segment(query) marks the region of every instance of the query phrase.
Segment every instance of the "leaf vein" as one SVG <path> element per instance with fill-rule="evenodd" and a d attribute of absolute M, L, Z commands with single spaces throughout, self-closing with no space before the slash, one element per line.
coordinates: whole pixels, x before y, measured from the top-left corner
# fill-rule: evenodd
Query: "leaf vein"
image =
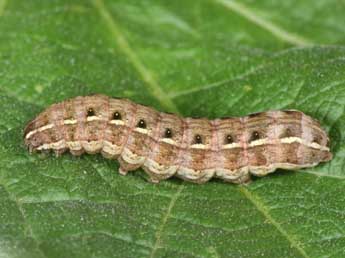
<path fill-rule="evenodd" d="M 168 207 L 165 214 L 162 218 L 161 224 L 160 225 L 157 231 L 156 230 L 155 239 L 156 239 L 151 252 L 150 257 L 150 258 L 154 258 L 157 250 L 161 247 L 162 241 L 161 237 L 164 230 L 164 228 L 170 216 L 171 216 L 172 210 L 175 204 L 181 193 L 184 188 L 184 184 L 182 183 L 179 187 L 175 194 L 172 197 Z"/>
<path fill-rule="evenodd" d="M 8 0 L 0 0 L 0 18 L 4 13 L 6 7 L 7 1 Z"/>
<path fill-rule="evenodd" d="M 297 240 L 284 229 L 283 228 L 280 223 L 279 223 L 270 215 L 269 211 L 265 206 L 258 196 L 257 196 L 244 187 L 240 186 L 239 190 L 257 209 L 280 233 L 281 235 L 287 239 L 287 240 L 291 245 L 293 247 L 305 258 L 310 258 L 303 248 L 298 244 Z"/>
<path fill-rule="evenodd" d="M 127 56 L 129 60 L 142 78 L 148 88 L 153 95 L 160 103 L 163 106 L 172 112 L 178 112 L 176 105 L 168 98 L 166 94 L 156 80 L 152 71 L 147 68 L 141 61 L 137 54 L 133 50 L 129 44 L 129 43 L 116 22 L 104 5 L 103 0 L 91 0 L 94 6 L 107 26 L 115 41 L 120 50 Z"/>
<path fill-rule="evenodd" d="M 209 229 L 222 230 L 228 233 L 242 232 L 243 231 L 249 230 L 252 228 L 254 228 L 262 225 L 262 223 L 258 223 L 250 225 L 246 225 L 242 227 L 231 229 L 227 227 L 214 225 L 202 223 L 200 222 L 194 222 L 193 220 L 179 217 L 175 216 L 170 216 L 170 218 L 172 218 L 178 221 L 179 221 L 190 224 L 191 225 L 201 226 L 206 229 Z"/>
<path fill-rule="evenodd" d="M 150 248 L 151 246 L 141 243 L 137 241 L 133 241 L 129 235 L 124 235 L 117 233 L 113 233 L 106 231 L 102 230 L 99 230 L 95 231 L 84 231 L 80 233 L 71 234 L 67 234 L 62 236 L 64 238 L 82 238 L 89 235 L 89 236 L 98 235 L 102 235 L 118 240 L 123 241 L 123 242 L 137 245 L 141 247 Z"/>
<path fill-rule="evenodd" d="M 29 237 L 33 240 L 36 246 L 37 251 L 42 255 L 42 257 L 48 258 L 41 248 L 40 247 L 40 242 L 36 237 L 33 232 L 31 225 L 28 222 L 23 208 L 21 204 L 14 195 L 10 193 L 10 191 L 6 188 L 5 184 L 1 183 L 0 184 L 7 193 L 9 197 L 10 200 L 14 202 L 23 220 L 24 227 L 28 234 L 29 232 Z"/>
<path fill-rule="evenodd" d="M 265 19 L 261 17 L 256 14 L 242 3 L 241 4 L 237 2 L 230 0 L 215 0 L 215 1 L 236 13 L 245 18 L 257 26 L 269 32 L 281 41 L 289 43 L 293 45 L 300 46 L 304 46 L 313 45 L 313 42 L 307 38 L 297 35 L 286 30 L 280 27 L 272 22 Z"/>
<path fill-rule="evenodd" d="M 268 63 L 264 62 L 266 63 L 260 64 L 250 69 L 239 75 L 232 78 L 219 81 L 210 83 L 205 85 L 194 87 L 190 89 L 181 91 L 174 93 L 169 94 L 169 97 L 173 99 L 181 96 L 188 95 L 198 92 L 206 90 L 209 90 L 224 86 L 227 83 L 243 79 L 252 74 L 254 74 L 258 71 L 272 64 Z"/>

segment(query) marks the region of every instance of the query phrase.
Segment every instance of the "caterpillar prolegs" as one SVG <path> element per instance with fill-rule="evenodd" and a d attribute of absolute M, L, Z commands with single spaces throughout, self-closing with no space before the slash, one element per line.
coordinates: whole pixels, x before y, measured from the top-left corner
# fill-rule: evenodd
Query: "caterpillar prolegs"
<path fill-rule="evenodd" d="M 91 154 L 100 153 L 105 157 L 111 159 L 118 159 L 120 166 L 119 172 L 124 175 L 129 171 L 135 170 L 141 167 L 148 173 L 152 182 L 157 182 L 175 175 L 183 179 L 197 183 L 203 183 L 215 177 L 234 183 L 245 183 L 249 181 L 252 175 L 263 176 L 279 168 L 290 169 L 297 169 L 315 166 L 319 163 L 328 161 L 332 159 L 328 137 L 317 121 L 299 111 L 293 110 L 271 111 L 252 114 L 244 117 L 222 118 L 211 120 L 204 118 L 182 118 L 177 115 L 159 112 L 149 107 L 134 103 L 130 100 L 112 98 L 102 95 L 76 97 L 50 106 L 27 125 L 24 131 L 24 140 L 30 151 L 54 150 L 58 155 L 68 150 L 74 155 L 80 155 L 85 152 Z"/>

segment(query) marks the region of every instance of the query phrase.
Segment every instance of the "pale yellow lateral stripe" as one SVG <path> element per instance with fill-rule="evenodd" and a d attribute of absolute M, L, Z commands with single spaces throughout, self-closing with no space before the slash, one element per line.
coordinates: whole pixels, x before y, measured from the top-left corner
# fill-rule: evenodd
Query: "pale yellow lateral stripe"
<path fill-rule="evenodd" d="M 321 145 L 315 142 L 310 143 L 306 141 L 301 138 L 297 137 L 287 137 L 280 139 L 281 144 L 282 143 L 290 144 L 293 143 L 299 143 L 305 146 L 312 147 L 310 148 L 318 149 L 326 151 L 329 151 L 329 148 L 325 146 L 321 146 Z M 267 138 L 263 139 L 261 139 L 253 141 L 250 143 L 249 144 L 250 147 L 259 146 L 271 143 L 273 144 L 273 141 Z"/>
<path fill-rule="evenodd" d="M 296 142 L 306 146 L 308 146 L 312 148 L 319 149 L 324 151 L 328 151 L 330 150 L 329 148 L 325 146 L 321 146 L 321 145 L 315 142 L 311 143 L 308 142 L 298 137 L 286 137 L 281 139 L 281 143 L 286 143 L 288 144 Z"/>
<path fill-rule="evenodd" d="M 250 147 L 258 146 L 267 144 L 271 142 L 268 138 L 263 138 L 265 139 L 259 139 L 251 142 L 247 145 Z"/>
<path fill-rule="evenodd" d="M 41 132 L 48 129 L 52 128 L 56 125 L 52 124 L 47 124 L 49 125 L 45 125 L 39 128 L 29 132 L 26 136 L 25 138 L 27 139 L 37 132 Z M 104 121 L 106 120 L 101 117 L 95 116 L 90 116 L 92 117 L 88 117 L 87 120 L 88 122 L 93 121 Z M 77 122 L 77 120 L 73 119 L 67 119 L 63 121 L 63 124 L 66 125 L 76 124 Z M 113 119 L 112 121 L 114 121 Z"/>
<path fill-rule="evenodd" d="M 125 125 L 124 121 L 120 120 L 112 120 L 108 122 L 110 123 L 108 124 L 121 125 Z"/>
<path fill-rule="evenodd" d="M 94 121 L 104 121 L 106 120 L 99 116 L 89 116 L 91 117 L 87 117 L 87 122 Z"/>
<path fill-rule="evenodd" d="M 200 149 L 209 150 L 211 149 L 206 146 L 207 145 L 201 144 L 192 144 L 190 147 L 190 148 L 195 149 Z"/>
<path fill-rule="evenodd" d="M 54 127 L 54 124 L 50 124 L 43 126 L 39 128 L 29 132 L 26 136 L 25 138 L 27 139 L 32 135 L 38 132 L 45 131 L 43 130 L 49 129 Z"/>
<path fill-rule="evenodd" d="M 147 133 L 148 135 L 150 131 L 152 131 L 144 128 L 141 128 L 137 127 L 133 130 L 135 131 L 146 135 Z"/>
<path fill-rule="evenodd" d="M 176 142 L 177 141 L 172 140 L 174 139 L 168 138 L 163 138 L 159 139 L 159 142 L 163 142 L 167 143 L 171 145 L 178 146 Z"/>
<path fill-rule="evenodd" d="M 223 145 L 221 149 L 227 149 L 240 148 L 241 147 L 240 143 L 233 143 L 229 144 Z"/>
<path fill-rule="evenodd" d="M 77 120 L 73 119 L 66 119 L 68 120 L 64 120 L 63 123 L 66 125 L 72 124 L 76 124 L 77 122 Z"/>
<path fill-rule="evenodd" d="M 310 143 L 298 137 L 288 137 L 280 139 L 280 143 L 290 144 L 293 143 L 299 143 L 305 146 L 324 151 L 329 151 L 330 149 L 315 142 Z M 263 139 L 259 139 L 252 142 L 248 144 L 249 147 L 260 146 L 274 142 L 266 138 Z M 26 139 L 27 139 L 34 134 L 54 127 L 54 124 L 48 124 L 30 132 L 26 135 Z M 241 143 L 233 143 L 227 144 L 222 146 L 221 150 L 228 149 L 241 148 Z M 45 149 L 56 148 L 53 146 L 58 145 L 59 142 L 55 142 L 57 143 L 44 144 L 38 147 L 37 150 Z M 189 147 L 194 149 L 198 149 L 211 150 L 206 145 L 202 144 L 194 144 Z M 177 146 L 177 144 L 174 140 L 167 138 L 159 139 L 159 142 L 165 142 L 165 143 Z M 149 134 L 150 130 L 142 128 L 136 128 L 134 131 L 141 133 L 146 135 Z M 64 124 L 70 124 L 77 120 L 64 120 Z M 99 120 L 99 116 L 97 119 L 92 119 L 91 121 Z M 78 142 L 67 142 L 73 144 Z M 116 145 L 106 142 L 110 145 Z M 116 119 L 112 121 L 117 121 Z"/>

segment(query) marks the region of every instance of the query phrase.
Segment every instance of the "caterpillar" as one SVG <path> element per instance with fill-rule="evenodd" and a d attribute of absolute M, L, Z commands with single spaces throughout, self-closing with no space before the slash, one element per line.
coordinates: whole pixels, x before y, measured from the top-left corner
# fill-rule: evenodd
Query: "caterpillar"
<path fill-rule="evenodd" d="M 93 95 L 76 97 L 50 106 L 27 124 L 24 130 L 24 142 L 30 152 L 37 151 L 48 151 L 53 150 L 58 156 L 68 150 L 74 155 L 101 153 L 106 158 L 119 160 L 119 173 L 124 175 L 141 167 L 149 176 L 151 182 L 156 183 L 175 175 L 185 180 L 197 183 L 205 183 L 213 177 L 221 178 L 225 181 L 239 184 L 251 182 L 251 175 L 264 176 L 279 168 L 292 170 L 316 166 L 319 162 L 325 162 L 332 159 L 332 154 L 329 147 L 329 138 L 318 122 L 302 112 L 295 110 L 272 111 L 256 113 L 243 117 L 228 117 L 211 120 L 204 118 L 183 118 L 174 114 L 158 112 L 152 108 L 135 103 L 127 99 L 110 98 L 104 95 Z"/>

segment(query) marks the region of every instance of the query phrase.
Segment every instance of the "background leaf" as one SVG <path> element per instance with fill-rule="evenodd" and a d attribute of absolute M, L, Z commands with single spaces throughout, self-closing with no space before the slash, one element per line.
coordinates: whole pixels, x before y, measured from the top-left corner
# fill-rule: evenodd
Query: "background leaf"
<path fill-rule="evenodd" d="M 75 257 L 345 257 L 345 162 L 344 122 L 345 94 L 345 4 L 338 0 L 269 1 L 237 0 L 170 1 L 156 0 L 135 1 L 75 0 L 34 1 L 0 0 L 0 207 L 0 257 L 32 257 L 36 258 Z M 298 172 L 282 171 L 257 180 L 248 186 L 238 186 L 214 180 L 204 185 L 196 185 L 173 179 L 154 185 L 146 182 L 146 176 L 141 170 L 122 178 L 117 172 L 118 164 L 98 156 L 74 157 L 68 154 L 58 158 L 40 155 L 29 155 L 23 146 L 22 133 L 25 124 L 48 105 L 72 97 L 96 92 L 130 99 L 165 111 L 176 112 L 186 116 L 205 116 L 211 118 L 229 115 L 238 116 L 269 109 L 296 108 L 317 118 L 330 134 L 334 156 L 332 162 Z"/>

